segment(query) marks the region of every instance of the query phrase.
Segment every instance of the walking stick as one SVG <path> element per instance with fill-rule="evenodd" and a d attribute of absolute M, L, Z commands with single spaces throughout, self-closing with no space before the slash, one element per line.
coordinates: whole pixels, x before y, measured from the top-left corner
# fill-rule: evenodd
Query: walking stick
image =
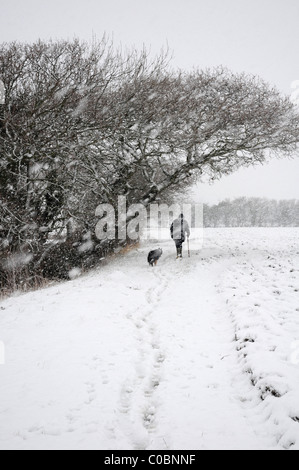
<path fill-rule="evenodd" d="M 188 257 L 190 258 L 191 257 L 190 248 L 190 240 L 188 236 Z"/>

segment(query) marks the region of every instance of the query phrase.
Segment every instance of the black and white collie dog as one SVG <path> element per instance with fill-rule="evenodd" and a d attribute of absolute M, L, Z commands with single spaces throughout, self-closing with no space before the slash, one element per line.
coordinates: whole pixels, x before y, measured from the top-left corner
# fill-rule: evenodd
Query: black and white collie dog
<path fill-rule="evenodd" d="M 161 257 L 163 253 L 162 249 L 159 248 L 159 249 L 154 250 L 149 253 L 148 257 L 148 261 L 149 265 L 153 267 L 156 266 L 158 261 Z"/>

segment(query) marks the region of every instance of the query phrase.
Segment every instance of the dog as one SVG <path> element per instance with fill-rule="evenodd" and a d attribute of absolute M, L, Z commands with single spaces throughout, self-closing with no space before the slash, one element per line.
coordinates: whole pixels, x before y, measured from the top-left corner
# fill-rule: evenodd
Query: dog
<path fill-rule="evenodd" d="M 149 265 L 153 267 L 156 266 L 158 261 L 161 257 L 163 253 L 162 249 L 160 248 L 155 250 L 154 250 L 149 253 L 148 257 L 148 261 Z"/>

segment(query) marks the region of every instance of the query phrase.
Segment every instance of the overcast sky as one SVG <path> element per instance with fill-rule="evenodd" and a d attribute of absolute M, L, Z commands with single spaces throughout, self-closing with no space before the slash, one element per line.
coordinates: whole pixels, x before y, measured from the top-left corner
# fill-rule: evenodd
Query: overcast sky
<path fill-rule="evenodd" d="M 233 70 L 257 74 L 286 94 L 290 94 L 292 81 L 299 80 L 299 0 L 39 0 L 0 0 L 0 42 L 16 40 L 33 41 L 39 38 L 71 38 L 75 36 L 90 40 L 94 34 L 100 39 L 105 32 L 114 37 L 115 43 L 130 46 L 135 45 L 140 49 L 144 43 L 155 53 L 168 44 L 173 54 L 173 65 L 185 69 L 212 67 L 222 64 Z M 225 198 L 245 195 L 279 198 L 299 198 L 299 159 L 292 160 L 272 161 L 268 166 L 240 171 L 232 176 L 224 178 L 212 186 L 199 185 L 197 192 L 205 201 L 212 202 Z"/>

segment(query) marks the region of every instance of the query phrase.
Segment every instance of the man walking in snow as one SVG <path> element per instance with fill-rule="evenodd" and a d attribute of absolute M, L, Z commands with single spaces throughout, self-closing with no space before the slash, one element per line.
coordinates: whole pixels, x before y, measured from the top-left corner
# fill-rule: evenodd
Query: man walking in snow
<path fill-rule="evenodd" d="M 177 253 L 177 259 L 183 257 L 182 255 L 183 243 L 184 243 L 186 239 L 186 234 L 189 239 L 190 235 L 190 230 L 188 222 L 184 219 L 184 215 L 182 214 L 181 214 L 178 219 L 177 219 L 172 223 L 171 228 L 171 237 L 174 241 L 176 245 Z"/>

